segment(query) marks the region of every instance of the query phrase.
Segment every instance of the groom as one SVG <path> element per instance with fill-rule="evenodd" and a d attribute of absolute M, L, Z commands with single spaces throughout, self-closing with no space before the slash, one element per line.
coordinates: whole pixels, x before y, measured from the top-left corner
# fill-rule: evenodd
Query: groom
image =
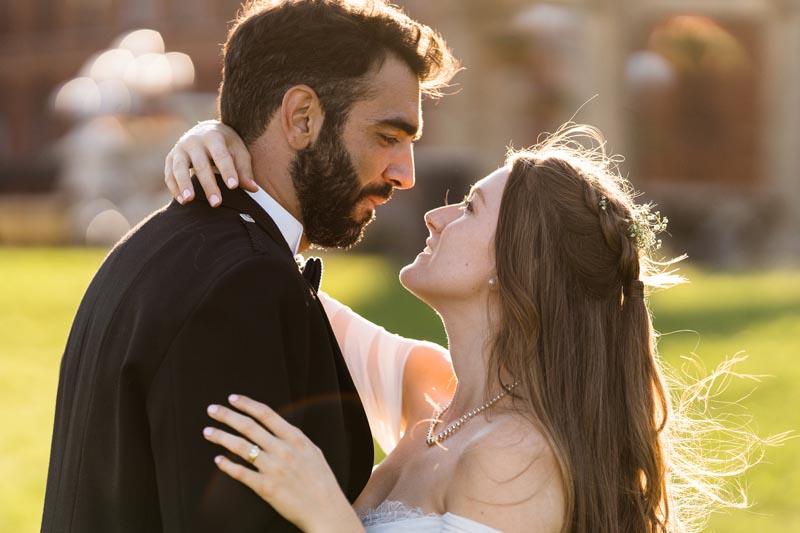
<path fill-rule="evenodd" d="M 113 249 L 91 283 L 77 313 L 62 361 L 42 532 L 276 532 L 297 530 L 247 488 L 217 470 L 212 459 L 219 450 L 202 438 L 208 404 L 223 402 L 229 393 L 241 393 L 267 403 L 300 428 L 320 447 L 345 493 L 353 501 L 365 485 L 372 467 L 372 444 L 365 414 L 314 288 L 299 272 L 293 256 L 311 245 L 347 247 L 358 241 L 376 206 L 389 198 L 393 190 L 414 185 L 412 143 L 421 129 L 420 93 L 433 92 L 451 79 L 454 61 L 439 36 L 384 3 L 341 0 L 266 0 L 250 6 L 232 28 L 225 48 L 224 79 L 220 94 L 220 118 L 240 134 L 250 149 L 258 192 L 225 191 L 220 209 L 199 201 L 183 207 L 174 202 L 142 223 Z"/>

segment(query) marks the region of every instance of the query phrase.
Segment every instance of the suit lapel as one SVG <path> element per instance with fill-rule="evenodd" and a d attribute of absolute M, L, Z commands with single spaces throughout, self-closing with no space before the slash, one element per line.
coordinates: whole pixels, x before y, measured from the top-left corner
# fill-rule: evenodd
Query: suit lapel
<path fill-rule="evenodd" d="M 256 225 L 278 244 L 280 249 L 286 253 L 288 257 L 294 261 L 294 254 L 274 221 L 262 207 L 241 187 L 231 190 L 224 184 L 220 175 L 216 175 L 219 189 L 222 193 L 222 204 L 220 208 L 234 209 L 245 222 Z M 195 176 L 193 183 L 197 191 L 202 190 Z M 198 199 L 204 197 L 200 194 Z"/>

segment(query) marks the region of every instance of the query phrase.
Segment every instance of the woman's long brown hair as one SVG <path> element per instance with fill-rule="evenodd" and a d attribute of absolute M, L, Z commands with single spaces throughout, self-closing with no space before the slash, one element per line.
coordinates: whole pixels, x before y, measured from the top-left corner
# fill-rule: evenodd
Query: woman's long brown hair
<path fill-rule="evenodd" d="M 641 211 L 625 181 L 609 168 L 609 159 L 590 156 L 576 147 L 575 136 L 584 135 L 600 140 L 599 134 L 585 127 L 563 131 L 531 151 L 513 154 L 509 159 L 511 169 L 502 200 L 494 246 L 498 284 L 495 328 L 490 347 L 490 369 L 496 376 L 509 375 L 521 382 L 514 394 L 550 441 L 560 464 L 566 499 L 564 531 L 580 533 L 653 533 L 667 531 L 670 515 L 663 434 L 670 403 L 657 361 L 651 319 L 643 293 L 648 258 L 630 227 Z"/>

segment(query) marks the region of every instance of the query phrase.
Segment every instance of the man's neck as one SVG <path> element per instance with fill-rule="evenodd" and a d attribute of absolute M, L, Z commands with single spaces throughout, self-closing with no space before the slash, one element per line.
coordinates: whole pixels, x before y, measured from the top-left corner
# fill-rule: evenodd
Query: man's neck
<path fill-rule="evenodd" d="M 300 215 L 299 203 L 290 177 L 286 176 L 287 180 L 277 172 L 271 171 L 268 164 L 260 163 L 254 157 L 253 166 L 254 178 L 257 184 L 288 212 L 299 221 L 303 222 Z"/>
<path fill-rule="evenodd" d="M 268 142 L 264 135 L 249 146 L 253 173 L 256 183 L 293 217 L 303 225 L 299 202 L 291 175 L 289 171 L 291 160 L 294 154 L 286 148 L 267 148 Z M 304 231 L 298 247 L 298 252 L 302 253 L 309 248 L 310 244 L 306 238 Z"/>

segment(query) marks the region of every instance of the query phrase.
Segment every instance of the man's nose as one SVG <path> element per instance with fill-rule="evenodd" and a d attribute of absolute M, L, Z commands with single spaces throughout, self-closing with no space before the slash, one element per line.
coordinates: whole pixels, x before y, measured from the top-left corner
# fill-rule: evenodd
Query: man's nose
<path fill-rule="evenodd" d="M 396 189 L 409 189 L 413 187 L 415 183 L 415 174 L 413 150 L 413 144 L 409 144 L 400 149 L 389 165 L 384 173 L 384 178 L 392 184 Z"/>

